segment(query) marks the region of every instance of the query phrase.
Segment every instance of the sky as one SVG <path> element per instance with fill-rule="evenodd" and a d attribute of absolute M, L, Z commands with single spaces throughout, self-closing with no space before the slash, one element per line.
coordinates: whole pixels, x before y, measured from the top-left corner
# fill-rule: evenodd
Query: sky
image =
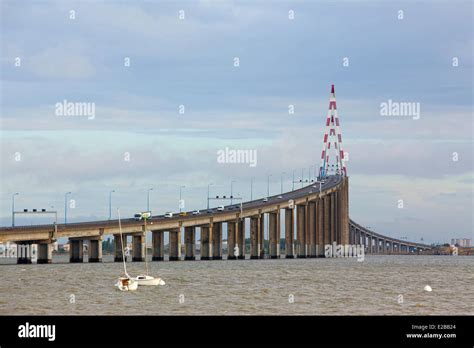
<path fill-rule="evenodd" d="M 430 243 L 473 237 L 473 5 L 471 1 L 222 1 L 1 1 L 0 180 L 0 225 L 11 225 L 12 194 L 16 192 L 15 209 L 57 209 L 59 222 L 64 220 L 65 195 L 68 191 L 68 222 L 109 218 L 109 191 L 116 190 L 112 195 L 113 218 L 118 207 L 124 217 L 146 209 L 148 188 L 150 192 L 150 208 L 154 214 L 178 210 L 180 185 L 186 210 L 206 208 L 208 183 L 212 195 L 229 195 L 232 180 L 233 193 L 249 200 L 251 180 L 254 176 L 253 198 L 266 196 L 268 175 L 271 195 L 279 193 L 283 181 L 283 190 L 291 190 L 293 171 L 296 179 L 314 177 L 315 165 L 318 169 L 331 84 L 335 86 L 344 149 L 349 155 L 347 166 L 350 183 L 350 217 L 360 224 L 388 236 Z M 257 151 L 257 163 L 219 163 L 217 152 L 225 148 Z M 418 105 L 419 115 L 382 115 L 381 104 L 390 102 Z M 56 104 L 64 102 L 89 103 L 95 107 L 93 114 L 59 115 Z M 49 221 L 37 217 L 17 218 L 17 224 L 33 224 Z"/>

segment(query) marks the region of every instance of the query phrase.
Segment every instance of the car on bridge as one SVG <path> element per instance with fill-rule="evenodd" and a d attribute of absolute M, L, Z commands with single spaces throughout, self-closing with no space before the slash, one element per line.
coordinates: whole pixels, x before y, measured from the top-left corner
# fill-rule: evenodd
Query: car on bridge
<path fill-rule="evenodd" d="M 165 218 L 172 218 L 173 217 L 173 213 L 171 212 L 166 212 L 164 215 Z"/>
<path fill-rule="evenodd" d="M 142 219 L 147 219 L 151 218 L 151 211 L 146 211 L 148 212 L 143 212 L 134 214 L 134 219 L 137 221 L 144 220 Z"/>

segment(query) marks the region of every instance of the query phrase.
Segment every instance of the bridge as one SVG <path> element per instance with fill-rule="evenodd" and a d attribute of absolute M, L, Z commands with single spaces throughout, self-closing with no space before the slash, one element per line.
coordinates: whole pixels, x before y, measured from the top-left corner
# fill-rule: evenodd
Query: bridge
<path fill-rule="evenodd" d="M 366 254 L 419 254 L 431 248 L 427 245 L 396 239 L 369 230 L 349 218 L 349 178 L 347 174 L 334 90 L 332 86 L 318 180 L 298 189 L 277 195 L 225 206 L 223 210 L 215 208 L 200 210 L 199 214 L 188 212 L 170 217 L 163 215 L 153 216 L 146 220 L 121 219 L 123 244 L 120 240 L 119 220 L 111 220 L 45 225 L 0 227 L 0 243 L 12 242 L 17 244 L 17 263 L 31 263 L 31 253 L 25 253 L 25 246 L 37 245 L 37 263 L 52 263 L 52 243 L 61 238 L 70 238 L 70 262 L 84 262 L 83 243 L 88 243 L 88 262 L 102 262 L 102 241 L 106 235 L 114 235 L 115 261 L 122 261 L 122 245 L 126 245 L 127 236 L 132 236 L 132 261 L 145 261 L 147 232 L 152 233 L 152 261 L 165 261 L 165 233 L 169 233 L 168 261 L 196 260 L 196 233 L 200 232 L 200 260 L 286 258 L 309 258 L 326 257 L 328 248 L 339 247 L 347 253 L 359 246 Z M 223 233 L 227 229 L 227 254 L 223 256 Z M 284 254 L 280 248 L 280 241 L 284 229 Z M 250 250 L 247 256 L 246 238 L 250 235 Z M 268 240 L 265 236 L 265 223 L 268 223 Z M 183 231 L 184 235 L 184 258 L 182 254 Z"/>

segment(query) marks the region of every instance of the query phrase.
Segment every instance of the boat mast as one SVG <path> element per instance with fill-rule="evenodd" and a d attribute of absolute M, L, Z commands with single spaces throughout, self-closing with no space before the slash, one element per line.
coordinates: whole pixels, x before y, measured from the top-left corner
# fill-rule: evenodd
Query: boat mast
<path fill-rule="evenodd" d="M 124 269 L 125 274 L 128 278 L 132 278 L 128 275 L 126 268 L 125 255 L 124 253 L 123 240 L 121 225 L 120 210 L 119 208 L 117 209 L 119 225 L 120 237 L 122 253 L 122 257 Z"/>
<path fill-rule="evenodd" d="M 147 218 L 145 217 L 144 219 L 145 223 L 144 221 L 145 243 L 145 258 L 146 272 L 147 277 L 148 275 L 148 271 L 147 254 L 147 247 L 146 230 L 146 224 Z"/>

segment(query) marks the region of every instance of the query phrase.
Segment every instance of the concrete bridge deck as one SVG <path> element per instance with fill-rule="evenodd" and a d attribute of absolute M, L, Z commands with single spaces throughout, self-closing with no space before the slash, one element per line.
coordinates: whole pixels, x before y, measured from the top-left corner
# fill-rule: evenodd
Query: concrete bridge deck
<path fill-rule="evenodd" d="M 133 261 L 144 261 L 145 238 L 147 230 L 152 232 L 153 260 L 164 260 L 164 232 L 169 233 L 169 260 L 181 260 L 181 234 L 184 230 L 185 260 L 194 260 L 196 245 L 195 236 L 197 227 L 201 229 L 201 260 L 222 259 L 222 225 L 227 224 L 229 249 L 227 259 L 245 258 L 245 220 L 250 219 L 250 258 L 280 258 L 281 215 L 284 216 L 286 257 L 324 257 L 324 245 L 335 243 L 345 245 L 363 245 L 367 253 L 406 253 L 430 249 L 427 245 L 394 239 L 371 231 L 349 219 L 349 177 L 335 175 L 327 178 L 320 188 L 319 183 L 309 185 L 302 188 L 282 194 L 242 203 L 225 206 L 223 211 L 219 211 L 215 208 L 202 210 L 200 215 L 194 215 L 190 211 L 184 216 L 177 214 L 170 218 L 163 216 L 154 216 L 147 220 L 146 230 L 143 222 L 125 218 L 121 221 L 123 235 L 133 235 Z M 105 235 L 114 235 L 115 245 L 115 261 L 122 261 L 118 220 L 104 220 L 87 222 L 47 225 L 4 227 L 0 228 L 0 243 L 15 242 L 20 246 L 38 244 L 38 263 L 50 263 L 52 258 L 51 243 L 60 238 L 70 238 L 70 262 L 83 262 L 83 241 L 89 241 L 89 262 L 99 262 L 102 258 L 102 240 Z M 264 223 L 267 214 L 269 225 L 269 246 L 268 255 L 265 254 Z M 29 263 L 31 256 L 18 257 L 18 263 Z M 234 255 L 234 247 L 238 247 L 238 252 Z"/>

